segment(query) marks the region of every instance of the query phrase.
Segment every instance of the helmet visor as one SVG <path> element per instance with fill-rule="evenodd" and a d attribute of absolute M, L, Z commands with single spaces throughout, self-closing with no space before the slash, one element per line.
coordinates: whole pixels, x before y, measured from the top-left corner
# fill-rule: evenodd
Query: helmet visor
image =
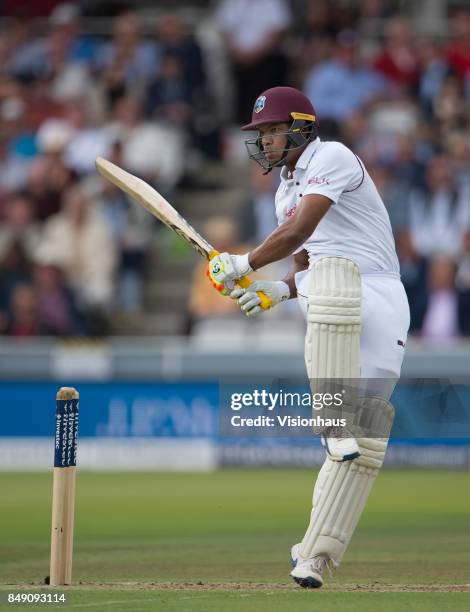
<path fill-rule="evenodd" d="M 264 170 L 269 170 L 278 165 L 283 165 L 286 156 L 291 147 L 288 147 L 280 149 L 275 149 L 269 148 L 268 152 L 263 145 L 263 137 L 260 135 L 256 138 L 245 140 L 245 145 L 250 159 L 256 161 Z M 288 131 L 280 135 L 288 135 Z"/>

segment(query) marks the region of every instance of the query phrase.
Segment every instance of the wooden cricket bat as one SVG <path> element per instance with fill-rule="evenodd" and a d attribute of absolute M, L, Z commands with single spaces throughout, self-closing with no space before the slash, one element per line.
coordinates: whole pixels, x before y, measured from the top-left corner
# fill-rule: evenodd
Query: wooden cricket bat
<path fill-rule="evenodd" d="M 53 586 L 68 585 L 72 583 L 72 571 L 75 493 L 77 444 L 78 428 L 78 407 L 79 393 L 73 388 L 63 387 L 57 392 L 56 400 L 55 458 L 54 462 L 52 516 L 50 570 L 49 584 Z"/>
<path fill-rule="evenodd" d="M 98 157 L 96 161 L 96 168 L 101 175 L 125 192 L 157 218 L 190 244 L 197 251 L 209 261 L 219 253 L 188 223 L 164 197 L 143 180 L 131 174 L 104 158 Z M 263 292 L 257 292 L 261 300 L 260 306 L 264 309 L 269 309 L 272 305 L 270 300 Z M 241 288 L 248 288 L 252 281 L 246 276 L 236 281 Z"/>

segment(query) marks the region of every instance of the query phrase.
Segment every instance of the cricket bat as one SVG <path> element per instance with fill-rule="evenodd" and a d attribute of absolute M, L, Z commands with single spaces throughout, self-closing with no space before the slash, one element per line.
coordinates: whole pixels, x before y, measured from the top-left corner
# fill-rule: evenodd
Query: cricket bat
<path fill-rule="evenodd" d="M 109 161 L 101 157 L 96 158 L 96 168 L 101 175 L 126 193 L 153 215 L 186 241 L 208 261 L 220 253 L 202 237 L 176 210 L 163 196 L 143 180 L 131 174 Z M 270 300 L 263 292 L 258 292 L 261 302 L 260 306 L 264 309 L 269 309 L 272 305 Z M 248 288 L 252 281 L 246 276 L 236 281 L 241 288 Z"/>

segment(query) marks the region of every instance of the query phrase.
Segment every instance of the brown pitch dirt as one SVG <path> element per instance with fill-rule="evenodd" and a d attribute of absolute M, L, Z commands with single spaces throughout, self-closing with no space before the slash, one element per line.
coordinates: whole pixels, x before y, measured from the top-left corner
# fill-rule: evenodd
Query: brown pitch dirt
<path fill-rule="evenodd" d="M 256 591 L 264 592 L 273 591 L 293 591 L 300 589 L 294 584 L 268 583 L 220 583 L 198 582 L 191 583 L 163 582 L 114 582 L 106 583 L 81 581 L 80 583 L 69 588 L 75 589 L 118 590 L 169 591 Z M 351 592 L 355 591 L 366 592 L 470 592 L 470 584 L 385 584 L 381 583 L 359 584 L 343 584 L 325 585 L 322 590 L 340 592 Z"/>

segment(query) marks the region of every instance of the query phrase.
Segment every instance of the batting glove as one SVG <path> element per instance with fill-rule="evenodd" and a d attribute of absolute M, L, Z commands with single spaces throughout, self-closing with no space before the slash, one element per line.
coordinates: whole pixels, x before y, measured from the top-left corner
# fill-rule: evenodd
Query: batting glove
<path fill-rule="evenodd" d="M 228 296 L 233 290 L 235 286 L 235 281 L 228 281 L 225 283 L 220 283 L 215 281 L 211 275 L 209 265 L 209 263 L 206 268 L 206 276 L 208 277 L 209 281 L 212 285 L 221 295 Z"/>
<path fill-rule="evenodd" d="M 246 275 L 253 271 L 249 263 L 248 258 L 249 254 L 239 255 L 232 255 L 228 253 L 221 253 L 213 258 L 209 263 L 209 274 L 212 280 L 216 283 L 226 283 L 229 281 L 236 281 Z"/>
<path fill-rule="evenodd" d="M 272 301 L 272 308 L 279 303 L 290 298 L 290 288 L 284 281 L 254 281 L 247 289 L 239 288 L 234 289 L 230 294 L 231 299 L 236 299 L 242 310 L 248 317 L 254 316 L 263 311 L 260 305 L 261 300 L 257 293 L 261 291 Z"/>

